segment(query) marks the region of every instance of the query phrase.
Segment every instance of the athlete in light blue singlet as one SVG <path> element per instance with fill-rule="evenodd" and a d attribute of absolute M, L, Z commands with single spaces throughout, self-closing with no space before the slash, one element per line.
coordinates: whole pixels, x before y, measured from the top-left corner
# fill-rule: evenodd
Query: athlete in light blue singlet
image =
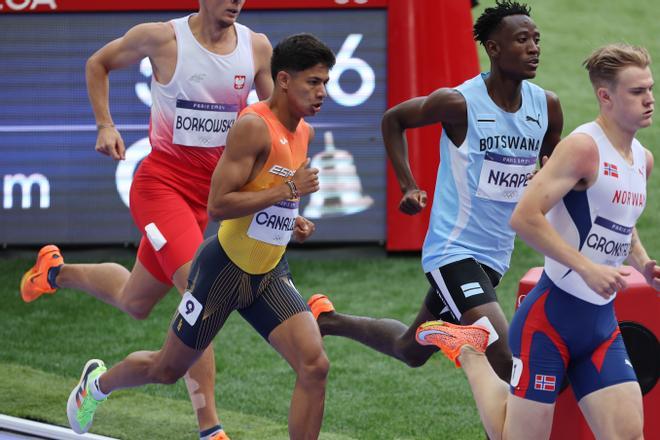
<path fill-rule="evenodd" d="M 508 220 L 527 183 L 528 177 L 533 173 L 548 125 L 547 97 L 543 89 L 527 81 L 522 81 L 520 90 L 522 103 L 516 112 L 508 112 L 499 107 L 488 94 L 486 82 L 488 75 L 481 74 L 454 89 L 465 99 L 469 122 L 463 143 L 456 145 L 444 131 L 440 143 L 440 155 L 442 159 L 437 178 L 430 224 L 424 243 L 422 261 L 424 271 L 428 273 L 447 264 L 467 258 L 473 258 L 502 274 L 508 269 L 515 235 L 508 224 Z"/>
<path fill-rule="evenodd" d="M 395 320 L 358 317 L 336 312 L 327 297 L 315 295 L 309 302 L 323 334 L 349 337 L 414 367 L 423 365 L 437 349 L 415 343 L 415 330 L 422 322 L 439 318 L 467 325 L 486 316 L 501 338 L 489 347 L 487 354 L 491 364 L 501 378 L 508 378 L 511 370 L 511 355 L 507 343 L 507 323 L 495 293 L 495 287 L 508 267 L 515 235 L 508 224 L 511 213 L 539 159 L 548 156 L 560 138 L 563 122 L 561 107 L 556 96 L 525 80 L 535 77 L 540 55 L 539 31 L 529 16 L 529 7 L 515 2 L 503 1 L 485 11 L 474 25 L 474 36 L 486 49 L 492 66 L 489 73 L 478 75 L 455 88 L 441 88 L 426 96 L 410 99 L 388 110 L 384 116 L 382 125 L 384 142 L 403 194 L 399 210 L 412 216 L 426 207 L 426 192 L 419 189 L 409 167 L 405 134 L 406 129 L 441 123 L 444 128 L 440 144 L 442 161 L 439 170 L 433 209 L 423 251 L 423 267 L 431 286 L 416 318 L 410 326 Z"/>

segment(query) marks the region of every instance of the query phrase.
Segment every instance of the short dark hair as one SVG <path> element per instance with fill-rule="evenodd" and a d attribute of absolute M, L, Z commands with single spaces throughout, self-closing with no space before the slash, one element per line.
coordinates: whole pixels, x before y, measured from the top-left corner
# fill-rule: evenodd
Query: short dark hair
<path fill-rule="evenodd" d="M 271 61 L 271 74 L 274 80 L 279 71 L 295 72 L 299 72 L 320 64 L 327 66 L 330 70 L 334 65 L 336 60 L 333 52 L 321 41 L 314 35 L 307 33 L 302 33 L 290 36 L 279 42 L 273 50 Z"/>
<path fill-rule="evenodd" d="M 500 24 L 505 17 L 513 15 L 521 15 L 530 16 L 531 8 L 526 4 L 508 0 L 496 0 L 496 6 L 485 9 L 474 25 L 473 32 L 474 39 L 484 45 L 489 39 L 491 34 Z"/>

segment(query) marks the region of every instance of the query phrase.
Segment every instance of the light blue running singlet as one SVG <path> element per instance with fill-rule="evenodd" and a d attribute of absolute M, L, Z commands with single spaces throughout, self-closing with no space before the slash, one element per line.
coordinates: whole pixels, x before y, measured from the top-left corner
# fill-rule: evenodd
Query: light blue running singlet
<path fill-rule="evenodd" d="M 506 112 L 496 105 L 488 94 L 485 82 L 488 74 L 480 74 L 456 87 L 466 100 L 468 126 L 465 141 L 459 146 L 454 145 L 443 129 L 440 145 L 441 163 L 438 172 L 430 222 L 423 248 L 422 257 L 423 270 L 427 273 L 447 264 L 471 257 L 502 274 L 508 269 L 514 242 L 515 234 L 508 224 L 513 210 L 527 184 L 528 175 L 534 171 L 548 123 L 546 94 L 542 88 L 526 81 L 521 82 L 522 106 L 514 113 Z"/>

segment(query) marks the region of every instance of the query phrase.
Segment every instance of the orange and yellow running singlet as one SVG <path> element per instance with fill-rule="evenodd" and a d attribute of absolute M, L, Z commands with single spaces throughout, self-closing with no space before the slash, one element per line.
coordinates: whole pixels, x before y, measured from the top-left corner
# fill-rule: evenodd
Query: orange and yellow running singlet
<path fill-rule="evenodd" d="M 299 199 L 289 199 L 268 207 L 257 212 L 241 218 L 224 220 L 219 228 L 218 237 L 220 244 L 234 264 L 249 274 L 263 274 L 273 269 L 280 260 L 291 237 L 298 212 Z M 267 103 L 259 102 L 246 108 L 241 114 L 254 114 L 261 118 L 267 125 L 271 138 L 271 147 L 268 158 L 258 175 L 239 191 L 258 191 L 283 184 L 307 158 L 307 149 L 309 141 L 309 125 L 302 119 L 293 133 L 282 125 L 270 109 Z"/>

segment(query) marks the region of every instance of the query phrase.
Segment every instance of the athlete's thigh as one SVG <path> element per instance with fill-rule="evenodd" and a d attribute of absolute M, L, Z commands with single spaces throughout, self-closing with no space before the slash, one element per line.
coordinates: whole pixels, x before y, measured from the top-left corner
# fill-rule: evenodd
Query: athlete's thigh
<path fill-rule="evenodd" d="M 203 243 L 193 261 L 191 266 L 188 285 L 173 319 L 171 327 L 174 332 L 184 344 L 193 349 L 203 351 L 212 341 L 224 324 L 230 313 L 236 309 L 241 295 L 249 297 L 253 296 L 250 288 L 251 282 L 250 276 L 233 264 L 220 245 L 216 237 L 212 236 Z"/>
<path fill-rule="evenodd" d="M 538 284 L 526 297 L 512 319 L 509 332 L 509 343 L 513 357 L 513 365 L 510 384 L 511 393 L 521 398 L 549 404 L 555 402 L 562 382 L 566 373 L 566 367 L 570 361 L 570 357 L 566 335 L 558 331 L 555 321 L 549 318 L 547 312 L 548 308 L 552 309 L 555 299 L 562 300 L 561 293 L 553 292 L 547 284 L 550 281 L 542 277 Z"/>
<path fill-rule="evenodd" d="M 189 281 L 189 277 L 191 270 L 192 264 L 192 260 L 183 264 L 183 265 L 177 269 L 172 278 L 173 283 L 179 292 L 179 293 L 183 295 L 188 285 Z"/>
<path fill-rule="evenodd" d="M 251 304 L 238 311 L 288 362 L 296 371 L 302 363 L 313 361 L 323 354 L 323 346 L 319 328 L 307 304 L 295 287 L 292 282 L 286 260 L 282 259 L 275 268 L 261 279 L 257 296 Z"/>
<path fill-rule="evenodd" d="M 162 282 L 171 282 L 176 271 L 186 263 L 191 261 L 197 249 L 203 240 L 203 228 L 206 223 L 200 221 L 200 209 L 204 211 L 202 217 L 206 218 L 205 209 L 193 203 L 183 194 L 163 181 L 149 177 L 141 173 L 135 180 L 131 189 L 131 213 L 136 225 L 144 237 L 138 255 L 142 263 L 157 278 Z"/>
<path fill-rule="evenodd" d="M 417 358 L 426 359 L 440 349 L 433 345 L 420 345 L 416 340 L 416 332 L 418 327 L 422 324 L 429 321 L 439 319 L 446 320 L 442 312 L 445 306 L 433 287 L 430 287 L 420 307 L 416 316 L 406 331 L 397 342 L 399 350 L 404 351 L 408 358 L 415 357 Z"/>
<path fill-rule="evenodd" d="M 468 258 L 448 264 L 428 273 L 427 277 L 440 300 L 437 305 L 433 305 L 433 301 L 427 296 L 426 304 L 433 313 L 437 315 L 440 303 L 445 305 L 439 314 L 440 319 L 464 325 L 469 325 L 482 318 L 486 317 L 498 335 L 498 340 L 489 346 L 487 353 L 490 363 L 495 367 L 500 377 L 507 377 L 510 369 L 510 354 L 507 341 L 508 326 L 506 318 L 497 300 L 495 289 L 500 279 L 500 275 L 492 269 L 482 265 L 473 258 Z"/>
<path fill-rule="evenodd" d="M 508 323 L 504 314 L 498 302 L 491 302 L 474 307 L 462 314 L 461 321 L 461 325 L 469 325 L 479 321 L 480 324 L 486 326 L 491 325 L 490 331 L 495 330 L 496 338 L 491 336 L 491 341 L 486 351 L 486 355 L 491 365 L 501 379 L 507 381 L 511 378 L 512 356 L 508 339 Z M 486 318 L 487 322 L 482 321 Z M 495 339 L 493 343 L 492 339 Z"/>
<path fill-rule="evenodd" d="M 242 301 L 239 305 L 238 311 L 245 320 L 268 342 L 271 331 L 293 316 L 302 312 L 310 312 L 309 306 L 294 286 L 290 276 L 288 265 L 283 258 L 270 272 L 259 276 L 252 276 L 251 286 L 257 286 L 255 296 L 248 301 Z"/>
<path fill-rule="evenodd" d="M 542 403 L 522 398 L 509 394 L 506 409 L 506 414 L 503 431 L 503 438 L 511 440 L 527 440 L 531 439 L 538 440 L 548 439 L 550 436 L 552 425 L 555 403 Z"/>
<path fill-rule="evenodd" d="M 592 431 L 598 439 L 634 438 L 635 434 L 640 435 L 643 424 L 643 408 L 641 388 L 637 382 L 626 382 L 598 390 L 585 396 L 579 401 L 579 405 Z"/>
<path fill-rule="evenodd" d="M 568 370 L 568 375 L 577 401 L 601 389 L 627 382 L 636 382 L 637 378 L 623 341 L 613 309 L 612 303 L 601 306 L 586 304 L 587 309 L 581 315 L 587 331 L 582 332 L 587 339 L 588 344 L 582 344 L 585 348 L 571 364 Z"/>
<path fill-rule="evenodd" d="M 148 271 L 153 278 L 163 284 L 171 286 L 172 282 L 171 278 L 164 271 L 154 249 L 144 234 L 140 241 L 136 258 L 136 262 L 140 262 L 144 269 Z"/>
<path fill-rule="evenodd" d="M 590 350 L 580 356 L 569 368 L 568 373 L 574 393 L 590 426 L 599 439 L 614 438 L 635 438 L 641 435 L 643 424 L 642 395 L 635 373 L 624 344 L 611 304 L 601 306 L 591 305 L 592 313 L 583 313 L 584 317 L 590 315 L 593 324 L 589 326 L 590 340 L 595 341 Z"/>
<path fill-rule="evenodd" d="M 311 313 L 306 312 L 299 313 L 289 318 L 275 328 L 270 334 L 268 340 L 272 347 L 285 358 L 294 370 L 298 371 L 300 367 L 315 360 L 324 355 L 324 351 L 321 334 L 315 319 Z"/>
<path fill-rule="evenodd" d="M 146 306 L 155 304 L 165 296 L 171 288 L 171 284 L 166 284 L 156 278 L 142 263 L 138 258 L 136 260 L 127 281 L 124 286 L 123 295 L 131 304 L 140 303 Z"/>

